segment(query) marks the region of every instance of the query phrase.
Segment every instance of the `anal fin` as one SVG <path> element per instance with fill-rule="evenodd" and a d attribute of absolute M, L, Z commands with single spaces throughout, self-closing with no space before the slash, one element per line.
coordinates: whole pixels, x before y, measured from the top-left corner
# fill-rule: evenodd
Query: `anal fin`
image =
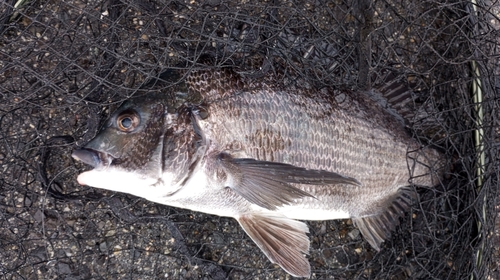
<path fill-rule="evenodd" d="M 248 213 L 240 216 L 237 220 L 245 231 L 272 262 L 277 264 L 287 272 L 292 275 L 298 277 L 310 277 L 310 265 L 304 254 L 308 253 L 310 244 L 309 239 L 306 234 L 309 230 L 305 223 L 287 218 L 286 217 L 270 213 Z"/>
<path fill-rule="evenodd" d="M 384 209 L 378 213 L 360 217 L 353 217 L 352 219 L 353 223 L 360 231 L 363 236 L 373 248 L 379 251 L 380 249 L 380 244 L 391 236 L 392 231 L 399 225 L 399 220 L 411 206 L 412 200 L 416 195 L 413 189 L 409 186 L 398 189 L 400 190 L 393 196 L 384 201 L 380 208 L 380 209 Z"/>

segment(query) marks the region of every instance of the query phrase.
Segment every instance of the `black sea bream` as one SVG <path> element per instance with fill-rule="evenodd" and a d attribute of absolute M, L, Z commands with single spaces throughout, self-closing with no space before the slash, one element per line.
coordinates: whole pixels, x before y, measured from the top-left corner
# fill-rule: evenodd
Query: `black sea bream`
<path fill-rule="evenodd" d="M 271 75 L 258 80 L 242 76 L 230 69 L 193 71 L 186 74 L 185 82 L 168 90 L 133 98 L 123 104 L 110 118 L 96 137 L 83 148 L 74 151 L 73 157 L 95 168 L 78 176 L 78 182 L 83 185 L 132 194 L 158 203 L 236 219 L 246 232 L 270 260 L 294 276 L 310 277 L 310 266 L 305 256 L 309 251 L 308 227 L 301 220 L 351 219 L 371 246 L 377 250 L 398 223 L 398 219 L 410 205 L 413 194 L 410 184 L 434 186 L 441 175 L 431 173 L 430 168 L 443 161 L 442 155 L 430 148 L 419 149 L 417 142 L 410 137 L 401 122 L 363 94 L 326 89 L 317 90 L 305 85 L 299 87 Z"/>

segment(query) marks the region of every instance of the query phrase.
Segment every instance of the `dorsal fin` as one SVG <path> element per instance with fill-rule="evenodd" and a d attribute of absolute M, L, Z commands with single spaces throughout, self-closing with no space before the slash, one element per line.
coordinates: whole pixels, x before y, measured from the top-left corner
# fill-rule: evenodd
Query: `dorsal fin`
<path fill-rule="evenodd" d="M 401 122 L 407 125 L 414 117 L 414 109 L 412 106 L 414 102 L 415 95 L 412 89 L 412 85 L 409 80 L 392 70 L 387 69 L 383 69 L 373 75 L 372 80 L 373 87 L 368 93 L 369 97 Z"/>
<path fill-rule="evenodd" d="M 410 127 L 421 140 L 432 139 L 432 143 L 444 138 L 448 134 L 441 131 L 441 125 L 444 121 L 439 109 L 434 102 L 430 102 L 429 93 L 422 91 L 422 86 L 419 85 L 418 79 L 409 75 L 393 69 L 382 69 L 372 75 L 372 88 L 368 93 L 369 97 L 386 109 L 386 111 L 393 115 L 398 119 L 403 121 L 406 126 Z"/>

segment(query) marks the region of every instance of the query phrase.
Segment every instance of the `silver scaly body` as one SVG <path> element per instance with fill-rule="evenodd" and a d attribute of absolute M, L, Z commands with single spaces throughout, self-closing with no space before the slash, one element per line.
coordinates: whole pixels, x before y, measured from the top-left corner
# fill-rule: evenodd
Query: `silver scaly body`
<path fill-rule="evenodd" d="M 112 117 L 102 132 L 83 149 L 75 151 L 73 156 L 96 168 L 81 174 L 78 179 L 81 184 L 133 194 L 155 202 L 221 216 L 234 217 L 268 257 L 292 275 L 306 277 L 310 275 L 310 268 L 305 255 L 309 248 L 306 224 L 295 220 L 319 220 L 351 218 L 371 245 L 377 250 L 398 223 L 398 219 L 410 205 L 413 194 L 409 183 L 433 187 L 442 175 L 429 172 L 429 167 L 437 167 L 443 160 L 442 155 L 432 149 L 421 149 L 394 117 L 362 94 L 295 86 L 282 80 L 279 84 L 273 76 L 256 81 L 242 77 L 230 69 L 220 70 L 192 71 L 186 78 L 187 95 L 200 97 L 181 106 L 175 105 L 175 94 L 157 94 L 136 98 L 123 105 Z"/>

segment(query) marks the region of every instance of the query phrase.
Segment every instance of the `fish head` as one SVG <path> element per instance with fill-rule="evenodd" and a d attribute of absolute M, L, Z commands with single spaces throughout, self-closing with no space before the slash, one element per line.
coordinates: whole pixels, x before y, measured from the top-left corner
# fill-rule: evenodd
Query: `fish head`
<path fill-rule="evenodd" d="M 173 99 L 157 94 L 134 98 L 127 101 L 114 112 L 96 136 L 88 144 L 72 153 L 72 157 L 93 167 L 92 170 L 81 173 L 78 177 L 79 184 L 105 189 L 129 193 L 140 196 L 147 190 L 143 188 L 152 188 L 160 182 L 162 177 L 164 135 L 169 126 L 169 118 L 172 114 Z"/>

